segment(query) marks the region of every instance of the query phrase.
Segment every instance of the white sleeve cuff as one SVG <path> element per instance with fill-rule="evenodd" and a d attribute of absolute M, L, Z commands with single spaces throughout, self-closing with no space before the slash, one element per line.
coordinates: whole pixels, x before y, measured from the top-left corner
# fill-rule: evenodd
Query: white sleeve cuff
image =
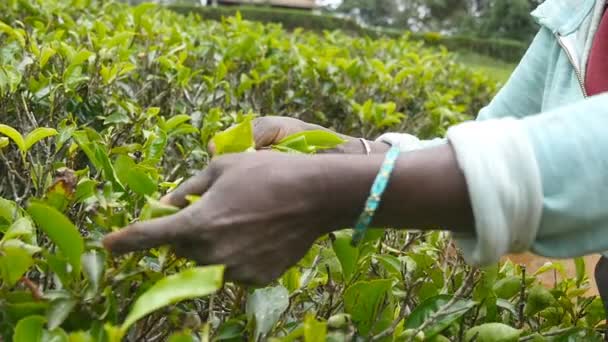
<path fill-rule="evenodd" d="M 501 257 L 509 253 L 517 253 L 527 251 L 535 240 L 542 213 L 543 197 L 540 173 L 532 146 L 523 127 L 518 120 L 511 118 L 468 122 L 449 128 L 447 136 L 455 151 L 458 162 L 465 176 L 475 218 L 476 236 L 454 236 L 457 244 L 464 252 L 465 260 L 470 264 L 479 266 L 488 265 L 499 261 Z"/>
<path fill-rule="evenodd" d="M 445 144 L 447 140 L 443 138 L 437 138 L 429 140 L 421 140 L 415 136 L 409 134 L 401 133 L 385 133 L 375 140 L 378 141 L 383 142 L 393 146 L 399 146 L 402 152 L 408 152 L 425 148 L 436 146 L 441 144 Z"/>
<path fill-rule="evenodd" d="M 399 146 L 402 152 L 404 152 L 413 150 L 421 148 L 421 141 L 415 136 L 409 134 L 399 133 L 385 133 L 376 139 L 376 141 L 386 143 L 392 146 Z"/>

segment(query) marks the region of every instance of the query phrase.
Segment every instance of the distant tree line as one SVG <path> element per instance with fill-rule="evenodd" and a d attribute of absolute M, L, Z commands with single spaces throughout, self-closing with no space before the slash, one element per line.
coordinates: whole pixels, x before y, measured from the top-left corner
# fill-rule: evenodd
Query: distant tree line
<path fill-rule="evenodd" d="M 344 0 L 341 4 L 331 10 L 351 16 L 363 24 L 407 29 L 415 31 L 433 31 L 462 34 L 486 38 L 502 38 L 529 41 L 538 29 L 529 13 L 544 0 Z"/>

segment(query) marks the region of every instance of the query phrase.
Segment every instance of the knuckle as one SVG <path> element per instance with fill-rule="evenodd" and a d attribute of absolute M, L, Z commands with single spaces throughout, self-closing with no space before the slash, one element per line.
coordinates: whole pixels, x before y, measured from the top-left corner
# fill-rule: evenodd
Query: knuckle
<path fill-rule="evenodd" d="M 252 124 L 255 126 L 262 124 L 268 121 L 268 117 L 262 116 L 261 117 L 257 117 L 252 120 Z"/>
<path fill-rule="evenodd" d="M 234 158 L 234 154 L 227 154 L 218 157 L 212 160 L 209 164 L 206 169 L 209 172 L 214 176 L 216 176 L 220 173 L 231 164 Z"/>

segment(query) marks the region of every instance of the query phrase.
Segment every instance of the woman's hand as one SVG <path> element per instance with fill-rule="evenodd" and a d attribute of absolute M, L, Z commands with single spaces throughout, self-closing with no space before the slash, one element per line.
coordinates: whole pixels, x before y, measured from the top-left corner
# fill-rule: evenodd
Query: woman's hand
<path fill-rule="evenodd" d="M 293 118 L 277 116 L 265 116 L 259 117 L 253 120 L 254 139 L 256 145 L 256 149 L 265 149 L 279 142 L 289 136 L 303 131 L 318 130 L 323 130 L 337 134 L 346 141 L 345 143 L 335 149 L 323 151 L 321 152 L 329 153 L 366 154 L 365 146 L 360 139 L 336 133 L 328 129 L 318 125 L 312 124 Z M 380 153 L 385 152 L 390 148 L 387 144 L 379 142 L 368 141 L 372 153 Z M 209 145 L 209 150 L 215 154 L 215 147 L 212 142 Z"/>
<path fill-rule="evenodd" d="M 194 260 L 201 264 L 223 264 L 227 266 L 226 278 L 233 281 L 258 285 L 266 284 L 279 277 L 282 273 L 301 259 L 317 238 L 333 230 L 351 225 L 358 207 L 362 206 L 366 185 L 362 186 L 357 205 L 344 211 L 328 192 L 332 186 L 326 180 L 328 167 L 317 156 L 295 155 L 265 151 L 230 155 L 215 158 L 206 169 L 183 184 L 161 201 L 184 208 L 187 204 L 185 197 L 191 194 L 203 195 L 201 199 L 174 215 L 149 221 L 136 223 L 105 238 L 104 245 L 113 252 L 122 253 L 138 250 L 143 250 L 167 244 L 173 247 L 177 255 Z"/>

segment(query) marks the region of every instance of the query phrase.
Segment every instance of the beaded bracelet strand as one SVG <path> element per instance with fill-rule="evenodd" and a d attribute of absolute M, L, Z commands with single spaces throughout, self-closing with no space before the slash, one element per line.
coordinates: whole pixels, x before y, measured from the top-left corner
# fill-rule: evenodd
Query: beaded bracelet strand
<path fill-rule="evenodd" d="M 369 226 L 379 205 L 382 195 L 387 187 L 390 176 L 394 168 L 396 160 L 400 154 L 400 150 L 398 146 L 393 146 L 388 151 L 378 174 L 377 175 L 371 188 L 370 194 L 366 202 L 365 207 L 354 227 L 355 231 L 351 243 L 354 246 L 358 246 L 364 237 Z"/>

